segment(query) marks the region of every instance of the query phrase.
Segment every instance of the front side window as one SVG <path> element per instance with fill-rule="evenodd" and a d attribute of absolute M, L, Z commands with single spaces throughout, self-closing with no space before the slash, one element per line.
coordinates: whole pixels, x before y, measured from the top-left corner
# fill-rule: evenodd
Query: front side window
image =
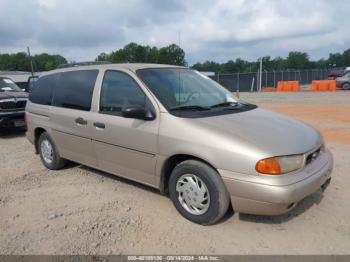
<path fill-rule="evenodd" d="M 147 99 L 145 95 L 133 78 L 125 73 L 111 70 L 106 72 L 103 81 L 101 89 L 100 100 L 100 112 L 106 114 L 121 115 L 122 110 L 128 107 L 138 106 L 145 108 Z"/>
<path fill-rule="evenodd" d="M 61 73 L 59 78 L 57 82 L 57 85 L 53 92 L 53 105 L 55 106 L 80 110 L 89 111 L 91 106 L 93 91 L 96 79 L 98 74 L 98 70 L 81 70 L 77 71 L 70 71 Z"/>

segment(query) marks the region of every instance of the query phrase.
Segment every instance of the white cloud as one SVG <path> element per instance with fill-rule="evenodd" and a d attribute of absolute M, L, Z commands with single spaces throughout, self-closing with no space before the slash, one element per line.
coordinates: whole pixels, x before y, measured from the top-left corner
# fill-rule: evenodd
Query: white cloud
<path fill-rule="evenodd" d="M 73 1 L 49 0 L 25 0 L 21 1 L 3 0 L 0 3 L 0 52 L 14 52 L 23 51 L 28 44 L 34 53 L 42 52 L 59 53 L 71 60 L 93 60 L 101 51 L 110 52 L 132 41 L 142 44 L 161 46 L 178 42 L 180 32 L 181 46 L 186 50 L 186 56 L 190 63 L 209 59 L 223 61 L 240 57 L 247 59 L 255 59 L 261 55 L 284 56 L 291 50 L 307 51 L 314 59 L 328 56 L 329 52 L 342 51 L 350 46 L 350 36 L 345 28 L 350 21 L 348 13 L 350 9 L 350 2 L 345 0 L 333 2 L 328 0 L 308 1 L 259 0 L 253 1 L 235 0 L 201 0 L 127 0 L 77 0 Z"/>

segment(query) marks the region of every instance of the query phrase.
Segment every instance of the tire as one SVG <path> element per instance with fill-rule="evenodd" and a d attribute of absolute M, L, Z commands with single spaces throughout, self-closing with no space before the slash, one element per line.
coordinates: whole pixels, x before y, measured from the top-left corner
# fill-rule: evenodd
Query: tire
<path fill-rule="evenodd" d="M 342 85 L 342 89 L 345 90 L 350 90 L 350 83 L 345 83 Z"/>
<path fill-rule="evenodd" d="M 169 195 L 175 207 L 183 217 L 195 223 L 206 225 L 210 225 L 215 223 L 221 219 L 227 211 L 230 203 L 230 197 L 222 180 L 218 173 L 210 166 L 202 162 L 195 160 L 187 160 L 177 165 L 173 170 L 170 176 L 169 183 Z M 207 194 L 202 194 L 207 190 Z"/>
<path fill-rule="evenodd" d="M 38 142 L 37 148 L 38 148 L 41 160 L 45 167 L 51 170 L 57 170 L 62 168 L 66 165 L 67 161 L 66 159 L 61 158 L 57 149 L 57 147 L 47 132 L 43 132 L 40 136 Z M 51 152 L 50 157 L 48 157 L 49 147 L 51 147 Z"/>

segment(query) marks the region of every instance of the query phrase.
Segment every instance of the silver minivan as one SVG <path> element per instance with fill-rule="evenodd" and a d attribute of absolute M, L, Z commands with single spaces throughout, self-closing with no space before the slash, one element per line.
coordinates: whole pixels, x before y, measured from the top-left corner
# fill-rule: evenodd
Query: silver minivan
<path fill-rule="evenodd" d="M 259 108 L 255 105 L 239 100 L 217 83 L 199 72 L 183 67 L 149 64 L 105 64 L 70 67 L 51 71 L 41 76 L 32 90 L 26 107 L 27 137 L 32 142 L 44 165 L 51 170 L 61 169 L 68 160 L 76 162 L 157 188 L 163 193 L 169 195 L 175 207 L 185 218 L 200 224 L 212 224 L 220 220 L 231 204 L 235 212 L 266 215 L 275 215 L 288 212 L 302 199 L 329 184 L 333 161 L 332 154 L 326 148 L 321 134 L 312 127 L 302 122 Z"/>

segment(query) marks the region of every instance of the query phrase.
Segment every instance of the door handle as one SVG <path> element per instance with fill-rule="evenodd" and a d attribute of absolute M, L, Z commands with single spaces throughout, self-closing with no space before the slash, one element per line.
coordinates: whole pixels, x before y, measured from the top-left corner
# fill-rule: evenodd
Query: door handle
<path fill-rule="evenodd" d="M 83 118 L 81 117 L 79 117 L 75 119 L 75 123 L 79 125 L 87 125 L 87 120 L 86 120 Z"/>
<path fill-rule="evenodd" d="M 94 122 L 93 125 L 97 128 L 104 129 L 105 128 L 105 124 L 103 123 L 98 122 Z"/>

